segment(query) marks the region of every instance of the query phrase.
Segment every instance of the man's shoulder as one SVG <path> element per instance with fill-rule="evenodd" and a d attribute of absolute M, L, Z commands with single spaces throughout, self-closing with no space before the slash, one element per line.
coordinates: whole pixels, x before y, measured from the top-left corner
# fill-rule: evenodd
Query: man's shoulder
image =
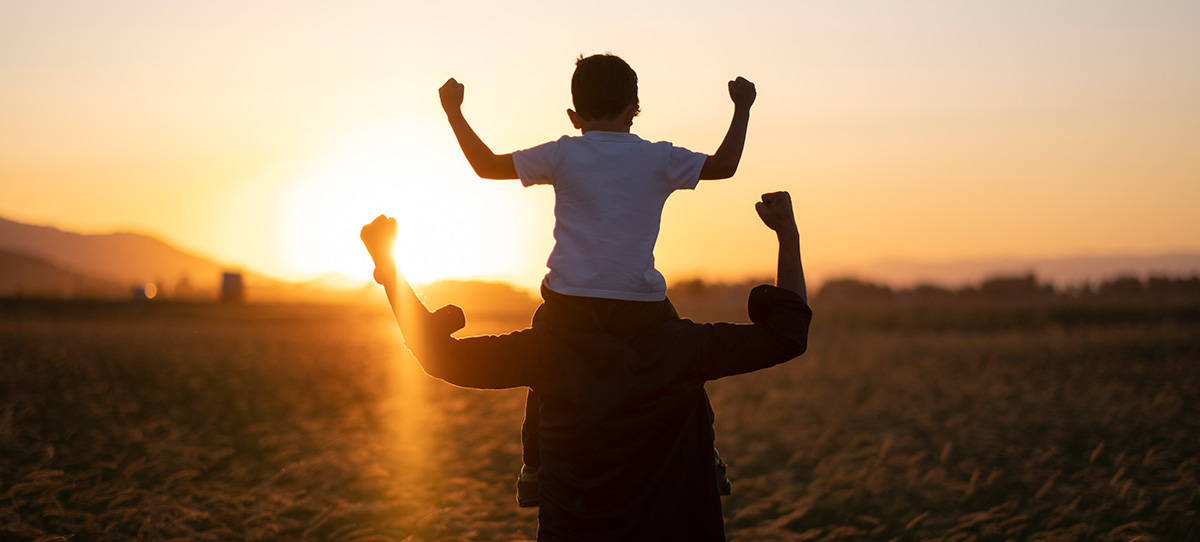
<path fill-rule="evenodd" d="M 689 319 L 681 318 L 660 323 L 626 338 L 626 342 L 634 349 L 643 354 L 654 352 L 662 356 L 666 351 L 672 357 L 688 357 L 693 349 L 697 344 L 696 339 L 703 335 L 709 324 L 697 323 Z"/>
<path fill-rule="evenodd" d="M 769 285 L 764 284 L 756 287 L 751 290 L 748 301 L 748 312 L 752 321 L 758 323 L 768 319 L 772 314 L 784 314 L 793 318 L 804 317 L 811 319 L 812 311 L 805 298 L 793 291 Z"/>
<path fill-rule="evenodd" d="M 536 323 L 525 331 L 537 336 L 542 344 L 552 349 L 564 349 L 570 351 L 570 357 L 588 358 L 595 357 L 614 359 L 629 356 L 636 358 L 659 355 L 664 348 L 678 355 L 686 352 L 699 334 L 703 334 L 708 325 L 694 322 L 688 319 L 677 319 L 658 323 L 639 329 L 612 330 L 551 323 Z"/>

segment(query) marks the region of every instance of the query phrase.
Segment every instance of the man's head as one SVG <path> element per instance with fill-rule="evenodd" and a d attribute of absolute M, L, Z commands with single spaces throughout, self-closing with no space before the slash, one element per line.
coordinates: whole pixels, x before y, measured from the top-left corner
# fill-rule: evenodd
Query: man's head
<path fill-rule="evenodd" d="M 606 121 L 617 120 L 631 111 L 634 116 L 640 111 L 638 97 L 637 76 L 633 69 L 622 59 L 609 53 L 577 58 L 576 68 L 571 81 L 571 90 L 575 114 L 586 121 Z"/>

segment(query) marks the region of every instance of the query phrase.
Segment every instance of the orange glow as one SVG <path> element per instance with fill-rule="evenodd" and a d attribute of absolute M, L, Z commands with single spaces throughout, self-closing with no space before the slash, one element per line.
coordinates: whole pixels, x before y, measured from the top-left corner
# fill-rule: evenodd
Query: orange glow
<path fill-rule="evenodd" d="M 286 268 L 297 273 L 338 272 L 353 278 L 369 279 L 373 267 L 369 257 L 357 239 L 360 228 L 380 213 L 395 217 L 400 225 L 396 260 L 404 272 L 414 283 L 444 278 L 493 276 L 508 273 L 521 262 L 515 259 L 525 243 L 519 223 L 506 216 L 522 205 L 518 186 L 506 186 L 461 175 L 466 163 L 456 148 L 449 148 L 416 131 L 394 124 L 371 126 L 330 145 L 328 150 L 304 170 L 282 197 L 279 240 Z"/>

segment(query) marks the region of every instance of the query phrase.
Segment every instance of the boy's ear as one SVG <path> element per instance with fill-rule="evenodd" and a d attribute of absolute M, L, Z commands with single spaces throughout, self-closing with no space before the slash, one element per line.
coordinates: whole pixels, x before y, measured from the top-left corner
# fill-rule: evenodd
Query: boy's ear
<path fill-rule="evenodd" d="M 628 126 L 632 126 L 634 117 L 637 116 L 639 110 L 639 106 L 635 104 L 631 104 L 622 111 L 620 118 L 624 125 Z"/>
<path fill-rule="evenodd" d="M 566 111 L 569 118 L 574 128 L 582 130 L 583 126 L 584 120 L 579 114 L 572 109 L 568 108 Z"/>

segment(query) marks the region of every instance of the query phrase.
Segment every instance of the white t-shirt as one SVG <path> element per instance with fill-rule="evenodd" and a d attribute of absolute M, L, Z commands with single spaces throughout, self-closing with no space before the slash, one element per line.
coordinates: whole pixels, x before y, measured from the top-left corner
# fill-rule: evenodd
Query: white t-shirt
<path fill-rule="evenodd" d="M 666 296 L 666 280 L 654 267 L 653 249 L 656 242 L 664 203 L 675 189 L 694 189 L 707 156 L 664 142 L 650 143 L 633 134 L 618 132 L 590 131 L 581 136 L 567 137 L 513 153 L 515 169 L 523 185 L 551 184 L 555 191 L 555 246 L 547 260 L 548 273 L 543 283 L 553 291 L 567 295 L 641 301 L 660 301 Z"/>

